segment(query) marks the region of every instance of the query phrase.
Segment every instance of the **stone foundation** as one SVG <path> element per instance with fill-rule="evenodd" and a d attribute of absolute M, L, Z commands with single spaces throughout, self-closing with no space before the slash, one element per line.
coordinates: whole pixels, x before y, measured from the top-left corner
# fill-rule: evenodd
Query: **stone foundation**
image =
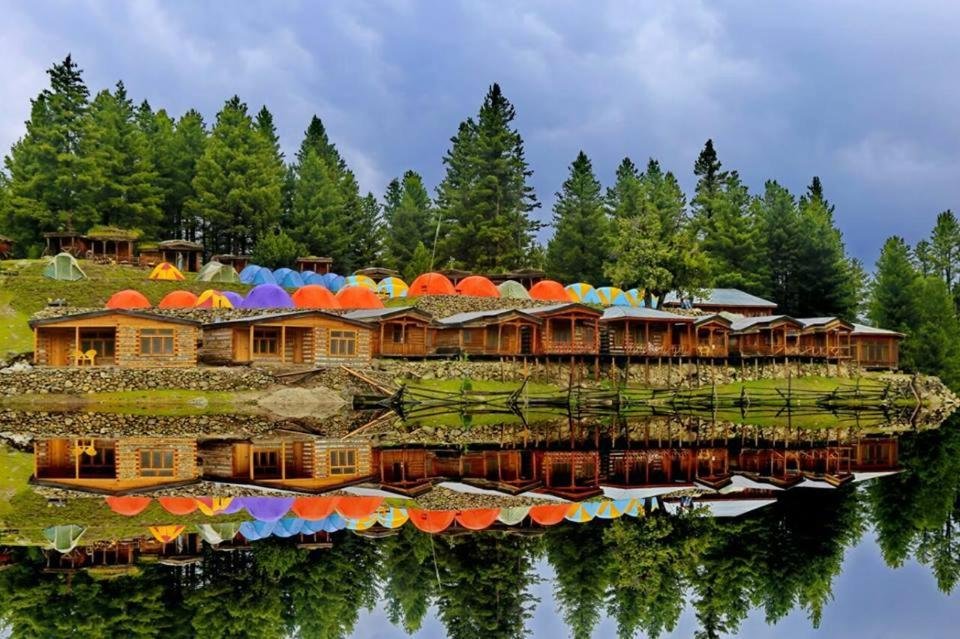
<path fill-rule="evenodd" d="M 210 367 L 179 369 L 149 369 L 143 370 L 108 367 L 22 368 L 0 369 L 0 396 L 58 393 L 73 394 L 144 390 L 177 389 L 220 391 L 262 390 L 275 383 L 276 379 L 269 371 L 260 369 L 228 367 Z"/>

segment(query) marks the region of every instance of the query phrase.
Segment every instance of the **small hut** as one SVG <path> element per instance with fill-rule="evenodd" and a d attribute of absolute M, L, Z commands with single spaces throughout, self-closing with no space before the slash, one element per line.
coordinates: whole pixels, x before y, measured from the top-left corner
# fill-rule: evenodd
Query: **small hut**
<path fill-rule="evenodd" d="M 88 258 L 101 261 L 110 261 L 121 264 L 132 264 L 134 260 L 134 254 L 137 241 L 142 233 L 137 230 L 130 230 L 107 226 L 97 226 L 90 229 L 86 234 L 87 246 L 86 254 Z"/>
<path fill-rule="evenodd" d="M 330 272 L 332 269 L 333 259 L 329 257 L 308 256 L 298 257 L 295 262 L 295 267 L 298 272 L 312 271 L 320 275 Z"/>
<path fill-rule="evenodd" d="M 168 262 L 175 265 L 180 270 L 186 272 L 195 272 L 200 270 L 202 262 L 203 245 L 190 241 L 178 239 L 172 239 L 159 242 L 157 248 L 161 262 Z"/>

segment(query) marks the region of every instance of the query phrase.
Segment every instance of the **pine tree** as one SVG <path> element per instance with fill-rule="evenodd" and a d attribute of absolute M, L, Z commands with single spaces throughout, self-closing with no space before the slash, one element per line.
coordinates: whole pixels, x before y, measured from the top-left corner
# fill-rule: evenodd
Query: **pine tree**
<path fill-rule="evenodd" d="M 389 264 L 395 268 L 402 268 L 412 259 L 413 253 L 419 243 L 432 247 L 435 229 L 435 215 L 429 195 L 420 175 L 413 171 L 407 170 L 400 180 L 393 180 L 388 186 L 385 200 L 384 217 L 387 222 L 385 237 L 385 246 Z"/>
<path fill-rule="evenodd" d="M 639 195 L 638 182 L 640 178 L 640 172 L 630 158 L 626 157 L 621 162 L 616 171 L 614 185 L 607 190 L 606 201 L 608 213 L 613 218 L 620 218 L 635 214 L 639 206 L 638 199 Z"/>
<path fill-rule="evenodd" d="M 380 204 L 373 193 L 369 193 L 361 199 L 360 214 L 349 219 L 346 229 L 347 234 L 350 239 L 348 250 L 349 264 L 343 269 L 347 272 L 378 264 L 382 251 L 382 216 Z"/>
<path fill-rule="evenodd" d="M 957 283 L 957 272 L 960 267 L 960 225 L 952 211 L 946 210 L 938 214 L 936 223 L 930 237 L 929 245 L 931 262 L 935 274 L 943 280 L 949 290 L 953 291 Z"/>
<path fill-rule="evenodd" d="M 277 173 L 269 145 L 255 128 L 244 103 L 235 95 L 222 107 L 199 162 L 193 182 L 195 194 L 188 200 L 187 211 L 202 223 L 205 248 L 212 253 L 244 253 L 249 251 L 260 236 L 275 226 L 279 218 L 282 195 L 282 175 Z"/>
<path fill-rule="evenodd" d="M 169 169 L 170 184 L 165 205 L 167 214 L 172 222 L 171 229 L 165 229 L 165 234 L 169 237 L 187 239 L 195 242 L 200 236 L 201 230 L 200 221 L 190 214 L 186 205 L 187 201 L 195 196 L 193 181 L 196 174 L 199 161 L 204 153 L 208 135 L 202 116 L 198 111 L 191 109 L 177 121 L 174 133 L 172 159 Z"/>
<path fill-rule="evenodd" d="M 694 197 L 691 203 L 695 216 L 703 222 L 708 222 L 716 210 L 722 191 L 728 180 L 729 173 L 722 171 L 722 165 L 714 148 L 712 139 L 708 139 L 706 143 L 694 165 L 694 174 L 698 179 Z"/>
<path fill-rule="evenodd" d="M 337 180 L 336 170 L 330 166 L 316 149 L 310 148 L 300 157 L 298 175 L 293 197 L 293 207 L 290 223 L 290 233 L 305 244 L 309 254 L 331 256 L 340 269 L 348 248 L 344 222 L 344 203 Z"/>
<path fill-rule="evenodd" d="M 901 237 L 893 236 L 886 240 L 875 267 L 868 316 L 873 324 L 887 329 L 907 333 L 914 327 L 917 298 L 917 274 L 911 261 L 909 248 Z"/>
<path fill-rule="evenodd" d="M 527 179 L 532 175 L 525 158 L 522 138 L 512 125 L 517 112 L 495 83 L 490 87 L 476 120 L 469 118 L 461 124 L 444 159 L 446 174 L 437 191 L 437 201 L 443 223 L 442 257 L 451 259 L 461 266 L 473 269 L 490 271 L 514 268 L 523 263 L 539 225 L 529 214 L 540 205 Z"/>
<path fill-rule="evenodd" d="M 69 54 L 63 61 L 49 69 L 50 85 L 31 101 L 30 119 L 26 122 L 26 135 L 14 144 L 4 162 L 9 180 L 7 204 L 2 216 L 5 234 L 11 235 L 17 242 L 18 251 L 25 252 L 39 245 L 42 233 L 71 225 L 82 231 L 99 221 L 96 209 L 82 201 L 85 193 L 84 183 L 89 179 L 77 153 L 89 94 L 82 78 L 82 73 Z"/>
<path fill-rule="evenodd" d="M 86 164 L 88 178 L 84 184 L 87 202 L 99 212 L 99 223 L 130 229 L 139 228 L 149 237 L 155 236 L 162 219 L 162 193 L 157 183 L 158 176 L 151 160 L 147 137 L 137 124 L 135 110 L 122 82 L 118 82 L 114 92 L 102 91 L 94 98 L 85 117 L 79 155 Z"/>
<path fill-rule="evenodd" d="M 431 251 L 425 246 L 423 242 L 418 242 L 409 260 L 401 266 L 401 273 L 404 279 L 409 282 L 419 275 L 432 270 L 433 268 Z"/>
<path fill-rule="evenodd" d="M 760 222 L 753 213 L 749 192 L 736 171 L 725 172 L 722 182 L 710 196 L 706 186 L 698 191 L 694 225 L 703 240 L 701 246 L 710 263 L 710 274 L 713 286 L 737 288 L 758 294 L 763 292 L 763 272 Z"/>
<path fill-rule="evenodd" d="M 601 186 L 594 174 L 591 161 L 581 150 L 570 167 L 569 176 L 562 186 L 554 206 L 554 234 L 547 247 L 547 271 L 550 277 L 567 282 L 577 282 L 584 281 L 597 284 L 603 280 L 603 265 L 608 256 L 608 222 L 604 207 Z"/>
<path fill-rule="evenodd" d="M 763 195 L 755 198 L 752 204 L 754 213 L 761 227 L 763 240 L 763 274 L 765 279 L 764 294 L 778 303 L 778 312 L 799 315 L 801 299 L 799 278 L 803 277 L 799 266 L 802 258 L 802 227 L 799 213 L 795 200 L 788 190 L 772 180 L 767 180 Z"/>
<path fill-rule="evenodd" d="M 951 388 L 956 388 L 960 382 L 960 325 L 958 321 L 953 298 L 945 282 L 938 277 L 918 278 L 917 304 L 914 310 L 915 317 L 913 330 L 903 344 L 903 358 L 914 370 L 937 376 Z"/>

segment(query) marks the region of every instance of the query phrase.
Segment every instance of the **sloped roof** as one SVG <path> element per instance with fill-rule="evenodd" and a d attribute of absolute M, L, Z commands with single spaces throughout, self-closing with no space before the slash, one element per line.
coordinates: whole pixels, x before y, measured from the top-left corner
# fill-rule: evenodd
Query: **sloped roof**
<path fill-rule="evenodd" d="M 461 325 L 486 319 L 495 319 L 502 316 L 513 315 L 518 315 L 530 321 L 539 323 L 541 320 L 533 316 L 528 312 L 522 311 L 518 309 L 508 308 L 465 312 L 458 313 L 438 320 L 438 323 L 446 326 Z"/>
<path fill-rule="evenodd" d="M 740 317 L 732 319 L 731 326 L 732 331 L 738 332 L 782 322 L 792 323 L 798 327 L 802 328 L 803 324 L 797 320 L 787 315 L 767 315 L 769 316 L 746 317 Z"/>
<path fill-rule="evenodd" d="M 323 317 L 366 328 L 370 328 L 368 324 L 356 319 L 318 309 L 304 309 L 300 310 L 291 310 L 276 312 L 268 312 L 258 315 L 239 318 L 216 320 L 204 324 L 204 326 L 213 328 L 218 327 L 254 324 L 273 320 L 294 318 L 298 317 L 315 316 Z"/>
<path fill-rule="evenodd" d="M 583 311 L 600 316 L 601 312 L 589 306 L 574 302 L 562 302 L 547 305 L 532 307 L 525 309 L 526 314 L 539 315 L 551 314 L 557 312 L 569 310 L 576 310 Z"/>
<path fill-rule="evenodd" d="M 180 239 L 172 239 L 159 242 L 157 246 L 161 248 L 170 249 L 176 249 L 194 251 L 198 251 L 203 250 L 203 245 L 199 243 Z"/>
<path fill-rule="evenodd" d="M 29 321 L 30 327 L 62 323 L 80 319 L 119 315 L 171 323 L 196 326 L 201 323 L 196 320 L 149 312 L 123 309 L 99 309 L 97 310 L 87 310 L 70 314 L 59 315 L 52 317 L 34 318 Z"/>
<path fill-rule="evenodd" d="M 602 320 L 607 321 L 625 319 L 658 320 L 673 321 L 685 323 L 692 322 L 694 318 L 651 308 L 641 307 L 628 307 L 616 306 L 607 308 L 603 313 Z"/>
<path fill-rule="evenodd" d="M 834 322 L 838 322 L 848 327 L 852 328 L 853 324 L 835 316 L 829 316 L 825 317 L 801 318 L 795 318 L 806 328 L 822 327 L 830 324 Z"/>
<path fill-rule="evenodd" d="M 406 315 L 414 315 L 428 322 L 432 320 L 432 316 L 428 313 L 416 307 L 410 306 L 402 307 L 389 307 L 369 309 L 361 309 L 351 310 L 342 316 L 354 320 L 364 322 L 372 322 L 397 316 Z"/>
<path fill-rule="evenodd" d="M 866 335 L 885 336 L 904 337 L 905 334 L 896 331 L 855 323 L 853 325 L 854 329 L 851 335 Z"/>
<path fill-rule="evenodd" d="M 777 304 L 735 288 L 714 288 L 706 290 L 705 296 L 695 296 L 692 301 L 694 306 L 757 307 L 776 308 Z M 664 296 L 663 305 L 680 305 L 682 300 L 674 291 Z"/>

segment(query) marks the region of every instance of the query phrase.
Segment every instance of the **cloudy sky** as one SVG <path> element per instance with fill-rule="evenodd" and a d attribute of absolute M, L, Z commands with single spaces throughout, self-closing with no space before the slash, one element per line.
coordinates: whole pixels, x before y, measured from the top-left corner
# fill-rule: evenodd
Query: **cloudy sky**
<path fill-rule="evenodd" d="M 141 2 L 3 2 L 0 39 L 0 148 L 5 149 L 22 134 L 30 99 L 46 85 L 45 69 L 72 51 L 93 91 L 124 80 L 131 95 L 177 115 L 194 106 L 211 122 L 224 100 L 236 92 L 254 109 L 265 103 L 276 116 L 284 147 L 290 155 L 312 114 L 320 115 L 365 189 L 381 194 L 388 180 L 410 167 L 422 173 L 432 187 L 442 176 L 442 156 L 459 121 L 475 113 L 490 82 L 499 82 L 516 109 L 545 218 L 572 157 L 582 148 L 592 159 L 601 181 L 608 185 L 618 161 L 627 154 L 639 162 L 655 156 L 691 189 L 693 162 L 707 137 L 713 137 L 725 166 L 738 169 L 753 189 L 773 177 L 800 193 L 812 175 L 821 175 L 851 252 L 872 264 L 886 235 L 901 234 L 914 241 L 926 233 L 938 211 L 957 206 L 960 189 L 960 89 L 955 68 L 960 52 L 960 4 L 931 0 L 838 2 L 580 2 L 557 0 L 518 3 L 381 1 L 200 3 L 148 0 Z"/>

